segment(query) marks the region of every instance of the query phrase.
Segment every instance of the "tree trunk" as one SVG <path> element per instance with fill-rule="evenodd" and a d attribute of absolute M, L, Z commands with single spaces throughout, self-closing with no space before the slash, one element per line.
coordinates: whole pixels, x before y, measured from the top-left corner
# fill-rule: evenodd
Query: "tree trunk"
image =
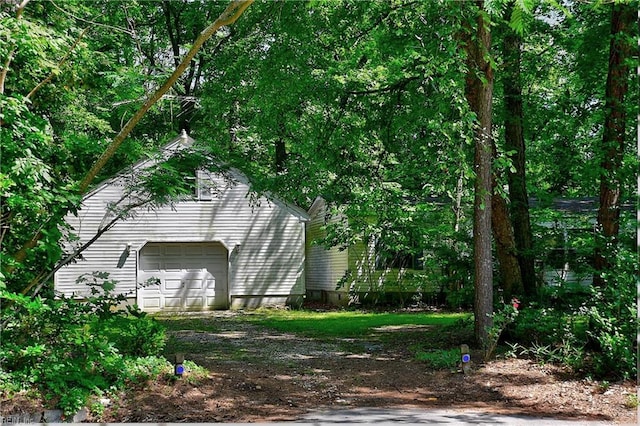
<path fill-rule="evenodd" d="M 510 301 L 513 296 L 522 294 L 523 288 L 522 277 L 514 236 L 514 231 L 511 224 L 507 205 L 504 198 L 495 189 L 497 179 L 494 175 L 492 182 L 494 192 L 491 198 L 492 209 L 491 214 L 492 229 L 496 247 L 496 254 L 499 264 L 500 281 L 503 292 L 503 297 L 506 302 Z"/>
<path fill-rule="evenodd" d="M 520 76 L 521 60 L 521 50 L 522 38 L 512 30 L 508 29 L 503 43 L 504 65 L 505 129 L 505 151 L 512 152 L 511 157 L 513 171 L 508 172 L 509 197 L 511 205 L 511 221 L 513 228 L 516 253 L 520 269 L 522 286 L 525 294 L 532 296 L 536 294 L 537 286 L 534 264 L 533 241 L 530 219 L 528 196 L 526 185 L 525 164 L 525 146 L 523 126 L 523 118 L 522 85 Z"/>
<path fill-rule="evenodd" d="M 615 251 L 619 229 L 621 187 L 619 173 L 624 152 L 626 119 L 624 104 L 624 98 L 628 89 L 629 67 L 627 63 L 631 48 L 629 31 L 634 22 L 635 11 L 630 5 L 620 3 L 612 5 L 611 26 L 611 34 L 608 75 L 606 84 L 605 123 L 602 145 L 602 157 L 600 173 L 600 204 L 597 217 L 598 228 L 596 237 L 597 241 L 594 256 L 594 263 L 596 271 L 594 278 L 594 285 L 604 285 L 604 279 L 601 273 L 612 267 L 611 258 Z"/>
<path fill-rule="evenodd" d="M 474 245 L 474 284 L 475 292 L 474 301 L 475 335 L 477 343 L 484 347 L 488 342 L 488 332 L 493 323 L 492 317 L 493 307 L 492 231 L 491 223 L 492 209 L 491 201 L 492 185 L 491 165 L 492 161 L 492 109 L 493 71 L 488 58 L 491 42 L 490 23 L 484 11 L 484 1 L 478 1 L 475 38 L 471 35 L 471 31 L 462 35 L 467 58 L 466 96 L 472 110 L 477 116 L 475 139 L 474 168 L 476 176 L 474 187 L 475 192 L 473 229 Z"/>
<path fill-rule="evenodd" d="M 286 148 L 285 141 L 283 137 L 278 137 L 275 141 L 275 158 L 274 162 L 276 175 L 282 173 L 286 171 L 286 167 L 287 153 Z"/>

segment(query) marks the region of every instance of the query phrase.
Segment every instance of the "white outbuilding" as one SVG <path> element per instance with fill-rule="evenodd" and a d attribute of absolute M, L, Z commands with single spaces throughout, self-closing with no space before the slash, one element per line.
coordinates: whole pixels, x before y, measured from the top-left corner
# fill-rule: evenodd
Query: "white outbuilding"
<path fill-rule="evenodd" d="M 115 292 L 127 295 L 129 303 L 135 303 L 144 311 L 227 309 L 271 305 L 300 304 L 305 294 L 305 224 L 310 218 L 305 211 L 271 196 L 251 197 L 249 179 L 234 169 L 224 173 L 194 170 L 193 178 L 197 180 L 193 197 L 182 198 L 172 203 L 152 208 L 140 206 L 113 225 L 82 253 L 82 259 L 59 270 L 55 275 L 55 289 L 65 295 L 82 298 L 88 295 L 89 287 L 77 278 L 99 272 L 108 273 L 108 279 L 116 282 Z M 85 196 L 77 215 L 69 215 L 66 220 L 80 240 L 74 245 L 79 246 L 94 238 L 113 218 L 114 206 L 131 196 L 125 189 L 133 174 L 157 164 L 159 160 L 144 160 L 123 173 L 99 185 Z M 184 134 L 167 144 L 162 151 L 165 158 L 192 145 L 194 140 Z M 149 281 L 157 284 L 145 286 Z"/>

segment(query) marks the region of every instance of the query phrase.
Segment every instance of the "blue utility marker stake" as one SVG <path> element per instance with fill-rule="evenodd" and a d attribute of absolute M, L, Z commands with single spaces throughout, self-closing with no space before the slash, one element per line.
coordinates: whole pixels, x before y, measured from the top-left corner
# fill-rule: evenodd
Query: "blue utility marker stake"
<path fill-rule="evenodd" d="M 183 375 L 185 370 L 183 365 L 181 364 L 176 364 L 174 368 L 174 372 L 176 376 L 181 376 Z"/>
<path fill-rule="evenodd" d="M 461 365 L 462 371 L 465 375 L 466 374 L 470 372 L 470 358 L 469 349 L 468 345 L 464 344 L 463 343 L 460 347 L 461 355 Z"/>
<path fill-rule="evenodd" d="M 179 377 L 180 377 L 184 374 L 185 370 L 184 365 L 183 367 L 184 358 L 184 354 L 180 353 L 176 353 L 178 354 L 175 354 L 174 367 L 174 374 Z"/>

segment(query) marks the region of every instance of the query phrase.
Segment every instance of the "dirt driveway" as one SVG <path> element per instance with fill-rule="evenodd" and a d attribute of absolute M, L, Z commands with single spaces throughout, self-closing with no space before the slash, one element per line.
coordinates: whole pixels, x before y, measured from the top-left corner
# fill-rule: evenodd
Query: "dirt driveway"
<path fill-rule="evenodd" d="M 415 360 L 408 347 L 422 338 L 427 330 L 421 327 L 381 329 L 376 334 L 356 339 L 316 340 L 266 329 L 255 323 L 234 321 L 234 313 L 214 313 L 203 319 L 215 323 L 215 328 L 172 331 L 172 346 L 184 352 L 187 358 L 208 369 L 210 373 L 204 378 L 189 380 L 189 373 L 177 381 L 149 383 L 144 389 L 131 389 L 118 403 L 107 410 L 101 420 L 108 422 L 266 422 L 295 421 L 305 414 L 318 409 L 369 407 L 378 408 L 401 407 L 415 409 L 448 408 L 511 414 L 526 414 L 564 419 L 598 420 L 636 424 L 636 411 L 628 405 L 636 390 L 633 382 L 604 384 L 573 378 L 558 368 L 517 359 L 498 360 L 482 365 L 476 364 L 470 375 L 448 370 L 428 370 L 422 362 Z M 382 338 L 387 333 L 394 333 L 394 339 Z"/>

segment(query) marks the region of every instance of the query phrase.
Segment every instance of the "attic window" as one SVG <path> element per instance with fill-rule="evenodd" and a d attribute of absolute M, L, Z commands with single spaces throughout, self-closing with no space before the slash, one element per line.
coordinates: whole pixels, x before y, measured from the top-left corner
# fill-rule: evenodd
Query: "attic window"
<path fill-rule="evenodd" d="M 211 201 L 213 198 L 213 193 L 212 188 L 213 184 L 211 180 L 210 175 L 206 172 L 199 169 L 196 173 L 196 195 L 198 200 L 203 201 Z"/>

